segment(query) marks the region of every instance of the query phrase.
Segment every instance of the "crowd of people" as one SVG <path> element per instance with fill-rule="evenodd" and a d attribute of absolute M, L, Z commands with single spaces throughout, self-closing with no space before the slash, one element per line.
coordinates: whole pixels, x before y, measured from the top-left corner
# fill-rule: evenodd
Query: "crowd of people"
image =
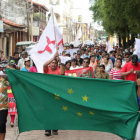
<path fill-rule="evenodd" d="M 79 47 L 77 51 L 72 54 L 66 51 L 69 49 L 76 49 L 71 46 L 66 49 L 62 52 L 62 56 L 70 59 L 64 63 L 63 64 L 57 52 L 52 59 L 48 61 L 43 65 L 44 73 L 47 74 L 65 75 L 65 71 L 73 70 L 90 67 L 93 69 L 94 77 L 94 78 L 101 79 L 122 80 L 130 80 L 135 82 L 138 90 L 138 97 L 140 97 L 140 82 L 139 78 L 140 70 L 140 65 L 139 60 L 137 55 L 133 55 L 133 50 L 134 49 L 130 48 L 123 49 L 117 46 L 113 50 L 108 53 L 107 54 L 106 46 L 104 45 L 86 45 L 83 47 Z M 5 67 L 7 68 L 30 72 L 38 72 L 36 67 L 26 51 L 23 51 L 21 54 L 17 52 L 14 52 L 14 55 L 7 60 L 3 55 L 1 55 L 0 76 L 5 75 Z M 7 108 L 8 102 L 8 98 L 5 90 L 8 85 L 8 80 L 7 82 L 3 81 L 4 89 L 1 93 L 0 96 L 0 139 L 4 138 L 6 130 L 6 121 L 5 117 L 2 118 L 1 116 L 7 115 L 8 111 L 8 106 Z M 13 128 L 14 124 L 14 120 L 15 116 L 11 115 L 11 122 L 10 124 Z M 51 135 L 51 130 L 46 130 L 45 133 L 46 137 Z M 53 129 L 52 133 L 57 135 L 58 131 Z"/>
<path fill-rule="evenodd" d="M 72 57 L 70 55 L 67 51 L 62 52 L 63 56 L 64 56 L 71 57 L 71 61 L 68 61 L 64 64 L 66 72 L 68 70 L 72 70 L 76 69 L 83 68 L 85 64 L 83 63 L 87 63 L 86 66 L 87 67 L 92 67 L 94 72 L 94 78 L 103 79 L 124 80 L 125 78 L 124 76 L 120 75 L 122 68 L 125 64 L 130 62 L 132 59 L 132 57 L 133 51 L 129 49 L 125 49 L 125 52 L 123 49 L 116 46 L 110 53 L 107 53 L 106 48 L 106 46 L 85 46 L 85 47 L 78 50 Z"/>

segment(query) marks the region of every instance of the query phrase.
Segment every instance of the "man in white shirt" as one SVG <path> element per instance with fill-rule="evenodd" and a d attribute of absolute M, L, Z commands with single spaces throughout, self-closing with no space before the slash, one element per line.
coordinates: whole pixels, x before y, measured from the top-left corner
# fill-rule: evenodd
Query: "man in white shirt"
<path fill-rule="evenodd" d="M 20 70 L 25 67 L 25 63 L 24 65 L 25 61 L 25 60 L 28 56 L 27 52 L 23 51 L 21 55 L 22 55 L 22 58 L 18 61 L 18 65 L 17 65 Z"/>

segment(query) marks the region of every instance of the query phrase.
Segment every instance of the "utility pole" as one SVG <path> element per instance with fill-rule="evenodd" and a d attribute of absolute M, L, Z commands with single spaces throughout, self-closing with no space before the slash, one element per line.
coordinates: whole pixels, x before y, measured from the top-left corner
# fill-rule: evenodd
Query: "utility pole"
<path fill-rule="evenodd" d="M 29 42 L 30 38 L 30 31 L 29 18 L 29 10 L 28 12 L 29 7 L 29 3 L 28 0 L 26 4 L 27 16 L 27 38 Z"/>
<path fill-rule="evenodd" d="M 28 41 L 33 41 L 33 1 L 30 2 L 27 0 L 26 6 L 27 14 L 27 35 Z M 31 10 L 31 11 L 30 12 L 30 10 Z"/>
<path fill-rule="evenodd" d="M 1 0 L 0 3 L 0 21 L 2 19 L 1 10 Z"/>
<path fill-rule="evenodd" d="M 30 33 L 31 37 L 31 41 L 33 41 L 33 0 L 31 0 L 31 10 L 32 8 L 31 12 L 32 11 L 30 16 L 31 20 L 31 26 L 30 24 L 31 31 L 31 35 Z"/>

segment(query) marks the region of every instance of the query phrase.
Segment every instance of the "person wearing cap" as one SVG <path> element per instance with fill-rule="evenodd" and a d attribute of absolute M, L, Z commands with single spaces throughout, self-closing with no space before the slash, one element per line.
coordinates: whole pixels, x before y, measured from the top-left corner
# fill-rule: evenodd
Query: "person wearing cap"
<path fill-rule="evenodd" d="M 126 81 L 127 80 L 128 82 L 128 80 L 136 82 L 137 76 L 138 73 L 139 75 L 140 71 L 140 63 L 138 63 L 138 56 L 137 55 L 133 55 L 132 58 L 132 60 L 124 65 L 124 66 L 121 70 L 121 74 L 120 75 L 124 77 Z"/>
<path fill-rule="evenodd" d="M 25 66 L 25 60 L 28 56 L 27 52 L 23 51 L 22 54 L 22 58 L 18 61 L 18 65 L 17 65 L 20 70 L 22 70 Z"/>
<path fill-rule="evenodd" d="M 102 50 L 100 50 L 98 51 L 100 55 L 102 54 Z"/>
<path fill-rule="evenodd" d="M 29 58 L 25 58 L 24 63 L 25 67 L 21 69 L 21 71 L 25 71 L 29 72 L 30 68 L 30 59 Z"/>
<path fill-rule="evenodd" d="M 15 69 L 16 69 L 16 65 L 15 60 L 10 60 L 7 66 L 6 67 L 6 68 Z"/>

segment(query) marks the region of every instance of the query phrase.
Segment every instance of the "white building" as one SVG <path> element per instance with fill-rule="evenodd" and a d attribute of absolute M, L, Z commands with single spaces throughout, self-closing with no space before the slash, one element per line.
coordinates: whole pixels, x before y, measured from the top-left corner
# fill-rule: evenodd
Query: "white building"
<path fill-rule="evenodd" d="M 73 7 L 72 8 L 73 4 L 73 0 L 48 0 L 46 1 L 34 0 L 35 2 L 39 2 L 43 4 L 45 4 L 46 7 L 49 8 L 50 12 L 48 14 L 48 18 L 49 18 L 52 7 L 53 9 L 53 10 L 56 16 L 59 27 L 60 30 L 63 35 L 64 43 L 69 42 L 70 42 L 74 39 L 73 37 L 72 26 L 73 22 L 72 15 L 71 11 Z"/>
<path fill-rule="evenodd" d="M 0 32 L 0 49 L 4 51 L 4 55 L 7 56 L 11 56 L 16 49 L 16 43 L 20 41 L 23 41 L 27 39 L 26 26 L 26 0 L 0 0 L 0 20 L 3 21 L 4 30 L 1 34 Z"/>
<path fill-rule="evenodd" d="M 77 33 L 78 29 L 81 23 L 81 26 L 83 31 L 83 35 L 82 39 L 83 41 L 90 38 L 89 32 L 91 25 L 90 23 L 92 22 L 92 14 L 89 10 L 90 4 L 89 5 L 89 0 L 35 0 L 33 1 L 39 2 L 46 5 L 45 6 L 51 11 L 51 9 L 52 7 L 56 16 L 57 20 L 60 30 L 61 31 L 63 35 L 64 43 L 68 42 L 69 43 L 75 40 L 75 37 Z M 48 14 L 48 19 L 49 17 L 50 11 Z"/>

